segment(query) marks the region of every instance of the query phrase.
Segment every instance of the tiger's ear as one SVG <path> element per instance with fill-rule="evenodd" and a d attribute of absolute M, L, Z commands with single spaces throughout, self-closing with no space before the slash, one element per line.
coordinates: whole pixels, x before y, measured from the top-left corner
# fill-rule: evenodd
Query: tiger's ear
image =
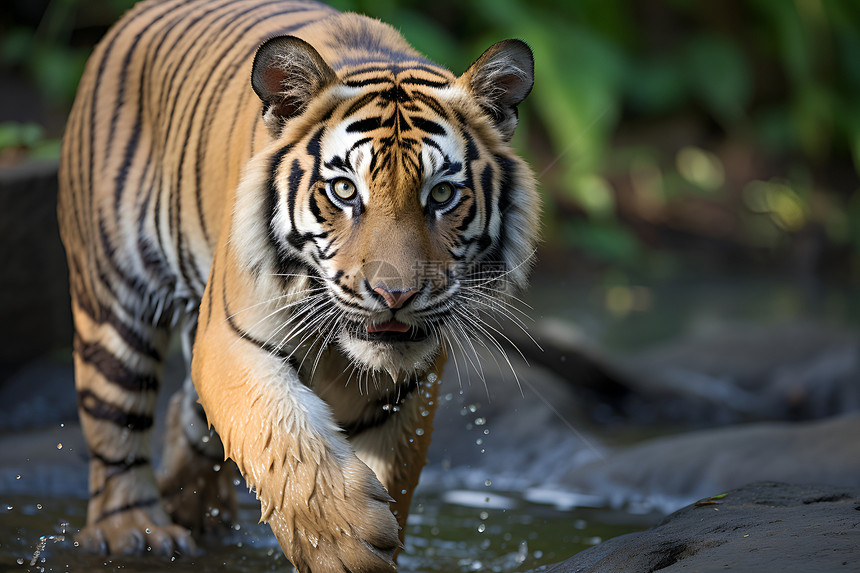
<path fill-rule="evenodd" d="M 275 136 L 279 133 L 284 121 L 301 113 L 306 105 L 324 88 L 337 80 L 336 74 L 315 49 L 305 41 L 293 36 L 279 36 L 266 41 L 258 49 L 253 62 L 251 78 L 252 87 L 264 104 L 263 118 L 269 129 Z"/>
<path fill-rule="evenodd" d="M 532 52 L 528 45 L 520 40 L 510 39 L 496 43 L 484 52 L 457 81 L 471 92 L 481 106 L 489 115 L 506 140 L 512 137 L 517 124 L 517 107 L 531 91 L 534 80 L 534 64 Z"/>

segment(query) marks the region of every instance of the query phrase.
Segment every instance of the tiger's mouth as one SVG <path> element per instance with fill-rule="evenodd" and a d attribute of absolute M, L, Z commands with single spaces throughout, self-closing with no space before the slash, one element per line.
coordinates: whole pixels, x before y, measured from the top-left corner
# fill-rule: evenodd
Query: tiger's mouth
<path fill-rule="evenodd" d="M 429 334 L 425 329 L 417 326 L 411 326 L 395 320 L 392 320 L 381 323 L 359 324 L 355 322 L 349 330 L 350 335 L 362 340 L 373 342 L 395 343 L 400 342 L 419 342 L 428 338 Z"/>

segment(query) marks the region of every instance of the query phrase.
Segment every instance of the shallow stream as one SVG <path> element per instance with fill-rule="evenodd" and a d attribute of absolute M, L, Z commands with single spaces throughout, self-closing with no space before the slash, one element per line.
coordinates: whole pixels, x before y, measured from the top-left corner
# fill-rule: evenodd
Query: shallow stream
<path fill-rule="evenodd" d="M 416 495 L 408 526 L 406 549 L 399 560 L 402 573 L 491 571 L 496 572 L 527 572 L 541 565 L 558 562 L 605 539 L 645 528 L 650 519 L 621 511 L 584 507 L 571 508 L 563 496 L 555 504 L 530 502 L 519 492 L 482 492 L 458 490 L 441 493 L 421 492 Z M 242 502 L 237 530 L 219 546 L 207 546 L 200 555 L 169 560 L 152 557 L 121 557 L 108 559 L 86 554 L 74 547 L 72 532 L 85 521 L 86 504 L 84 500 L 26 496 L 4 497 L 0 511 L 0 571 L 61 572 L 115 570 L 140 573 L 164 571 L 224 571 L 247 572 L 292 570 L 267 526 L 256 524 L 260 509 L 249 497 Z"/>

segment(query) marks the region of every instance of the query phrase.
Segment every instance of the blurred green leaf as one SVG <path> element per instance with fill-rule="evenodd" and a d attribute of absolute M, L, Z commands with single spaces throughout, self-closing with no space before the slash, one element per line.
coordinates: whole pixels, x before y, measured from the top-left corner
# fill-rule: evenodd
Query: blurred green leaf
<path fill-rule="evenodd" d="M 686 96 L 686 88 L 684 76 L 681 69 L 676 62 L 662 58 L 641 61 L 631 66 L 631 73 L 627 74 L 625 90 L 628 102 L 632 109 L 639 113 L 647 115 L 656 115 L 670 112 L 682 105 Z"/>
<path fill-rule="evenodd" d="M 634 262 L 641 254 L 640 246 L 631 232 L 616 223 L 603 222 L 568 221 L 562 231 L 567 244 L 576 247 L 598 259 L 617 264 L 628 265 Z"/>
<path fill-rule="evenodd" d="M 41 142 L 44 136 L 44 130 L 40 125 L 30 122 L 25 123 L 13 122 L 0 123 L 0 149 L 20 147 L 32 147 Z"/>
<path fill-rule="evenodd" d="M 714 117 L 726 124 L 740 119 L 749 103 L 752 93 L 752 78 L 746 59 L 738 46 L 726 38 L 714 35 L 705 35 L 692 38 L 684 49 L 683 66 L 692 93 Z"/>

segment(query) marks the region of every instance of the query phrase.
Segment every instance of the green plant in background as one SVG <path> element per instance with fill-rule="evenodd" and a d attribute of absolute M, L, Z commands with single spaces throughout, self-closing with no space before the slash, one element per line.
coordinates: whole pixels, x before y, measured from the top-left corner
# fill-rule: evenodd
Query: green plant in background
<path fill-rule="evenodd" d="M 369 13 L 398 27 L 416 48 L 455 71 L 463 71 L 489 44 L 507 37 L 523 38 L 532 46 L 536 57 L 536 87 L 523 107 L 516 145 L 534 164 L 546 193 L 548 245 L 577 248 L 593 258 L 625 267 L 638 265 L 649 252 L 642 237 L 659 246 L 665 229 L 742 250 L 784 252 L 802 237 L 817 236 L 828 246 L 860 254 L 860 200 L 857 193 L 860 150 L 860 3 L 855 0 L 726 0 L 722 2 L 609 0 L 436 0 L 331 0 L 335 8 Z M 130 0 L 50 0 L 41 18 L 28 24 L 0 24 L 3 67 L 26 74 L 46 100 L 68 107 L 88 49 L 80 30 L 103 29 L 131 4 Z M 20 142 L 27 137 L 8 135 L 17 128 L 0 128 L 0 140 Z M 0 16 L 16 13 L 8 6 L 0 8 Z"/>

